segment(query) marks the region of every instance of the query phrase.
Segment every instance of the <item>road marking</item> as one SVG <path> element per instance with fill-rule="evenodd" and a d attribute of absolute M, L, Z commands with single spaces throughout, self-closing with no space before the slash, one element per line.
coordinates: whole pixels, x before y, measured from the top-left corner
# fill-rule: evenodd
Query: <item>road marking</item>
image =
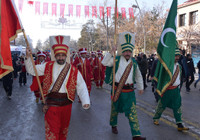
<path fill-rule="evenodd" d="M 142 100 L 138 99 L 137 98 L 137 103 L 136 107 L 145 113 L 152 117 L 154 116 L 154 113 L 156 111 L 151 108 L 156 108 L 156 107 Z M 198 125 L 184 119 L 182 120 L 188 125 L 184 125 L 189 128 L 190 128 L 190 130 L 186 132 L 191 136 L 193 137 L 197 140 L 200 140 L 199 136 L 200 134 L 200 130 L 196 128 L 200 128 L 199 127 Z M 160 118 L 160 122 L 161 121 L 175 128 L 177 128 L 177 126 L 176 125 L 173 117 L 171 117 L 172 115 L 167 111 L 166 112 L 168 113 L 164 113 L 168 115 L 166 115 L 162 114 L 162 118 Z M 111 92 L 107 89 L 104 89 L 105 92 L 109 93 Z M 190 131 L 192 130 L 193 132 Z"/>
<path fill-rule="evenodd" d="M 160 118 L 160 122 L 161 121 L 165 123 L 170 126 L 175 127 L 173 128 L 177 128 L 177 125 L 176 127 L 175 123 L 172 122 L 163 118 Z M 154 116 L 154 113 L 148 111 L 144 108 L 137 105 L 136 108 L 140 109 L 142 111 L 152 117 Z M 185 132 L 187 133 L 191 136 L 195 138 L 196 140 L 200 140 L 199 135 L 196 134 L 189 131 Z"/>
<path fill-rule="evenodd" d="M 192 127 L 200 128 L 200 125 L 196 124 L 186 120 L 183 118 L 182 117 L 182 121 L 183 121 L 188 124 L 192 125 Z M 155 106 L 154 106 L 142 100 L 138 99 L 137 98 L 137 102 L 140 102 L 148 106 L 149 108 L 149 106 L 155 109 L 157 107 Z M 173 117 L 173 115 L 168 111 L 166 109 L 164 114 L 166 114 L 170 116 L 171 117 Z M 200 134 L 200 133 L 199 132 L 199 134 Z"/>

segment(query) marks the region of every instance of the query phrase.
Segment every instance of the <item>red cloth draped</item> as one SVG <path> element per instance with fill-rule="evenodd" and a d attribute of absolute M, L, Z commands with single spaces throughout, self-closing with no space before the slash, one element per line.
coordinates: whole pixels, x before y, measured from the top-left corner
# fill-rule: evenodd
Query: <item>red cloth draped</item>
<path fill-rule="evenodd" d="M 97 10 L 96 6 L 92 6 L 92 17 L 94 17 L 94 15 L 97 19 Z"/>
<path fill-rule="evenodd" d="M 111 15 L 111 7 L 107 7 L 107 15 L 110 19 Z"/>
<path fill-rule="evenodd" d="M 101 6 L 99 8 L 100 15 L 100 19 L 103 15 L 104 18 L 104 8 L 105 7 Z"/>
<path fill-rule="evenodd" d="M 123 8 L 121 8 L 122 15 L 123 16 L 121 17 L 126 19 L 126 10 L 123 6 Z"/>
<path fill-rule="evenodd" d="M 35 3 L 35 14 L 38 14 L 36 13 L 40 14 L 40 3 L 41 2 L 37 1 Z"/>
<path fill-rule="evenodd" d="M 68 5 L 69 12 L 69 16 L 73 16 L 73 5 L 71 4 Z"/>
<path fill-rule="evenodd" d="M 46 14 L 48 15 L 48 4 L 49 3 L 45 2 L 43 4 L 43 15 Z"/>
<path fill-rule="evenodd" d="M 60 16 L 63 17 L 64 17 L 65 4 L 60 4 Z"/>
<path fill-rule="evenodd" d="M 129 15 L 130 19 L 133 18 L 134 18 L 133 8 L 129 8 Z"/>
<path fill-rule="evenodd" d="M 53 15 L 57 16 L 57 3 L 52 3 L 52 17 Z"/>
<path fill-rule="evenodd" d="M 88 16 L 89 18 L 89 6 L 85 6 L 85 17 L 87 17 Z"/>
<path fill-rule="evenodd" d="M 1 14 L 0 19 L 1 17 L 0 28 L 1 35 L 0 40 L 0 78 L 13 71 L 12 59 L 11 56 L 10 45 L 10 41 L 14 40 L 17 36 L 17 33 L 21 32 L 22 30 L 21 31 L 22 28 L 20 24 L 19 19 L 13 5 L 14 5 L 13 1 L 9 0 L 1 0 L 0 11 L 1 9 Z"/>
<path fill-rule="evenodd" d="M 81 5 L 76 5 L 76 16 L 79 17 L 80 17 L 81 13 Z"/>

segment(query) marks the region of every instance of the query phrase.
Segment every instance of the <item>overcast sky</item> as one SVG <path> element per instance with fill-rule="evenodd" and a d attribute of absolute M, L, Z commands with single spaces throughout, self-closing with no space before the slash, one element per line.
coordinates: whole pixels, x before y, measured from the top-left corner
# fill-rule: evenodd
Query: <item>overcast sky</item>
<path fill-rule="evenodd" d="M 47 2 L 49 3 L 49 12 L 51 9 L 51 3 L 58 3 L 58 4 L 62 3 L 66 4 L 66 9 L 68 4 L 73 4 L 74 6 L 74 15 L 75 13 L 75 5 L 80 5 L 82 6 L 81 11 L 82 18 L 77 18 L 76 16 L 72 17 L 69 18 L 69 21 L 73 24 L 71 24 L 69 29 L 61 30 L 63 29 L 52 29 L 44 28 L 46 29 L 41 28 L 41 21 L 48 20 L 49 20 L 48 17 L 41 16 L 35 15 L 34 6 L 34 4 L 31 8 L 30 5 L 28 5 L 26 0 L 24 0 L 22 13 L 19 13 L 20 15 L 21 20 L 27 35 L 29 35 L 33 41 L 34 48 L 35 46 L 37 41 L 40 39 L 43 41 L 49 37 L 51 35 L 59 35 L 57 34 L 66 35 L 70 35 L 72 39 L 76 40 L 80 37 L 80 33 L 82 24 L 86 23 L 87 20 L 84 15 L 84 7 L 85 5 L 94 6 L 102 6 L 104 0 L 32 0 L 34 1 Z M 162 3 L 162 0 L 137 0 L 140 7 L 140 8 L 151 9 L 155 6 Z M 132 6 L 133 4 L 136 5 L 136 4 L 135 0 L 118 0 L 118 8 L 125 7 L 128 14 L 128 8 Z M 107 0 L 107 6 L 111 6 L 114 12 L 114 10 L 115 0 Z M 173 0 L 163 0 L 166 7 L 166 9 L 170 8 L 172 1 Z M 54 17 L 48 16 L 53 20 L 58 20 L 59 17 Z M 178 0 L 178 4 L 181 4 L 187 0 Z M 42 3 L 41 6 L 40 13 L 43 13 L 42 6 L 43 8 Z M 16 7 L 18 7 L 18 0 L 15 0 L 16 3 Z M 59 14 L 59 8 L 56 13 Z M 91 18 L 91 13 L 90 16 Z"/>

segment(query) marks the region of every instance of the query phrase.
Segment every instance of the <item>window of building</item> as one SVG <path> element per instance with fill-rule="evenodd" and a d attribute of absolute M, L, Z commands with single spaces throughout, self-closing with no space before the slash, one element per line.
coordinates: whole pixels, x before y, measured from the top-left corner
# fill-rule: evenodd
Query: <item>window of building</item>
<path fill-rule="evenodd" d="M 180 28 L 181 26 L 185 26 L 186 24 L 185 15 L 187 14 L 181 14 L 183 15 L 179 15 L 179 24 Z"/>
<path fill-rule="evenodd" d="M 198 11 L 192 11 L 194 12 L 190 12 L 190 22 L 189 20 L 190 25 L 193 25 L 198 23 Z"/>

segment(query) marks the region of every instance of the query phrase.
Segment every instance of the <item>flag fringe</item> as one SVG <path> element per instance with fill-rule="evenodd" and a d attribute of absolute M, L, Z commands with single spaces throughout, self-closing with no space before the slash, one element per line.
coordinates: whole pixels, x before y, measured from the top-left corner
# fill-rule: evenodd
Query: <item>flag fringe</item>
<path fill-rule="evenodd" d="M 169 75 L 170 77 L 170 81 L 165 85 L 161 91 L 157 89 L 156 90 L 157 93 L 161 96 L 162 96 L 164 92 L 165 92 L 167 88 L 171 83 L 172 78 L 172 74 L 165 63 L 161 58 L 159 54 L 157 54 L 158 56 L 158 58 L 160 62 L 163 66 Z M 158 79 L 155 77 L 154 79 L 158 82 Z"/>
<path fill-rule="evenodd" d="M 21 33 L 22 31 L 22 29 L 18 29 L 17 31 L 16 29 L 16 34 L 9 38 L 9 41 L 13 41 L 16 37 L 17 38 L 18 33 Z"/>

